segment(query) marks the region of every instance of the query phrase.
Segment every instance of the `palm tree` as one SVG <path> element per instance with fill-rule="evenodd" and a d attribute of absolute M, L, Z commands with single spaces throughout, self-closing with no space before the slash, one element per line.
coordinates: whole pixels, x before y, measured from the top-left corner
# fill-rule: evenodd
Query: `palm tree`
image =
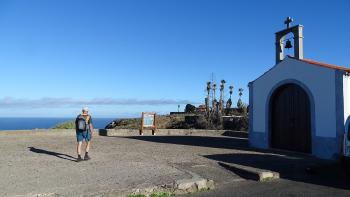
<path fill-rule="evenodd" d="M 239 98 L 237 103 L 237 107 L 240 109 L 241 109 L 245 106 L 244 105 L 241 98 L 243 94 L 243 88 L 239 88 Z"/>
<path fill-rule="evenodd" d="M 232 101 L 231 96 L 232 98 L 233 88 L 235 88 L 231 85 L 230 87 L 229 85 L 229 89 L 230 91 L 229 92 L 230 96 L 226 103 L 226 108 L 229 109 L 230 109 L 232 105 Z"/>
<path fill-rule="evenodd" d="M 224 86 L 226 82 L 225 80 L 221 80 L 220 90 L 223 91 L 224 90 Z"/>
<path fill-rule="evenodd" d="M 209 105 L 210 99 L 211 84 L 210 80 L 209 82 L 208 80 L 206 89 L 207 93 L 207 98 L 205 98 L 205 102 L 207 115 L 209 118 L 210 114 L 209 114 L 210 112 L 209 107 L 210 103 Z"/>
<path fill-rule="evenodd" d="M 241 97 L 243 95 L 243 91 L 244 89 L 243 88 L 239 88 L 239 96 Z"/>
<path fill-rule="evenodd" d="M 211 82 L 209 82 L 211 81 L 207 82 L 207 88 L 206 89 L 208 97 L 209 98 L 211 87 Z"/>
<path fill-rule="evenodd" d="M 213 91 L 213 99 L 216 99 L 216 89 L 217 85 L 214 83 L 212 87 Z"/>
<path fill-rule="evenodd" d="M 230 96 L 230 100 L 233 92 L 234 87 L 231 85 L 232 86 L 229 86 L 230 91 L 229 92 Z"/>
<path fill-rule="evenodd" d="M 224 97 L 224 86 L 226 82 L 225 80 L 221 80 L 220 89 L 220 93 L 219 106 L 219 110 L 221 113 L 223 109 Z"/>

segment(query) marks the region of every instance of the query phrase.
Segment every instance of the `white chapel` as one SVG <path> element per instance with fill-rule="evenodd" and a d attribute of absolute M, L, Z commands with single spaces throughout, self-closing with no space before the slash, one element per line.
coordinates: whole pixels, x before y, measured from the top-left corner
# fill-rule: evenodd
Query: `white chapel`
<path fill-rule="evenodd" d="M 303 48 L 303 25 L 290 26 L 291 20 L 289 16 L 286 21 L 287 28 L 276 33 L 276 64 L 269 70 L 253 81 L 249 83 L 249 142 L 252 147 L 267 149 L 268 148 L 280 149 L 311 154 L 317 157 L 327 159 L 338 159 L 341 154 L 344 135 L 349 126 L 350 104 L 350 77 L 349 79 L 350 68 L 317 62 L 312 60 L 304 59 Z M 293 33 L 294 47 L 294 56 L 284 56 L 284 48 L 291 48 L 292 44 L 290 40 L 285 41 L 285 35 Z"/>

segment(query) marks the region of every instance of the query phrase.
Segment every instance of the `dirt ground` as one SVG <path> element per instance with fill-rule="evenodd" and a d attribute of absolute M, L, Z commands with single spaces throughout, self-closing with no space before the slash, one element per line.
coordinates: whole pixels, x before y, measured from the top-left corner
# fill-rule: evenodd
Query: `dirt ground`
<path fill-rule="evenodd" d="M 178 180 L 191 178 L 195 174 L 203 178 L 214 180 L 217 190 L 193 194 L 193 196 L 316 196 L 307 194 L 312 192 L 318 196 L 350 196 L 350 183 L 339 166 L 326 163 L 321 165 L 317 159 L 302 155 L 272 151 L 254 150 L 249 148 L 247 138 L 230 137 L 218 135 L 206 136 L 171 136 L 167 135 L 159 136 L 99 136 L 95 134 L 90 152 L 91 160 L 77 163 L 75 149 L 75 133 L 59 132 L 0 132 L 0 196 L 117 196 L 129 194 L 133 189 L 168 184 Z M 233 171 L 221 164 L 236 164 L 275 171 L 280 173 L 281 179 L 266 183 L 262 183 L 250 180 L 238 171 Z M 310 164 L 312 168 L 308 172 L 304 171 Z"/>
<path fill-rule="evenodd" d="M 231 138 L 223 137 L 184 137 L 184 143 L 188 140 L 195 140 L 202 143 L 195 146 L 175 143 L 152 142 L 151 139 L 159 139 L 163 137 L 155 136 L 129 137 L 104 137 L 95 135 L 92 142 L 92 146 L 89 155 L 93 158 L 89 161 L 75 162 L 75 136 L 48 134 L 43 135 L 21 133 L 23 134 L 0 134 L 0 196 L 11 196 L 62 195 L 67 196 L 104 194 L 109 193 L 117 193 L 143 187 L 171 183 L 172 181 L 191 177 L 188 171 L 197 173 L 205 178 L 216 179 L 217 183 L 241 178 L 233 174 L 229 173 L 215 162 L 202 156 L 206 154 L 219 154 L 231 152 Z M 216 147 L 205 147 L 206 140 L 224 140 Z M 182 136 L 178 136 L 173 139 L 178 140 Z"/>

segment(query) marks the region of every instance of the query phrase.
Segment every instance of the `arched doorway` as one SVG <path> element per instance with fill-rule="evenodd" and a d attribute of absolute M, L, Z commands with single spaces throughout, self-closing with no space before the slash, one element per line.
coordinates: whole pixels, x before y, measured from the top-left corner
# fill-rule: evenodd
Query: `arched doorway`
<path fill-rule="evenodd" d="M 311 125 L 310 100 L 306 92 L 299 86 L 295 84 L 286 84 L 277 89 L 273 94 L 270 101 L 270 127 L 271 131 L 270 135 L 271 139 L 271 147 L 279 149 L 282 149 L 299 152 L 310 153 L 311 151 Z"/>

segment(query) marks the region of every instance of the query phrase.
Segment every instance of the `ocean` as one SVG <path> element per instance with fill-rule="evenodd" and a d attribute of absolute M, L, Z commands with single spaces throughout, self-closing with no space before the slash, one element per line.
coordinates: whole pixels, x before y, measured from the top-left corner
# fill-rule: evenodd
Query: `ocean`
<path fill-rule="evenodd" d="M 75 120 L 75 118 L 0 118 L 0 130 L 21 130 L 42 129 L 46 129 L 51 128 L 60 123 L 62 123 L 68 121 Z M 92 118 L 93 122 L 94 128 L 99 129 L 104 129 L 106 125 L 112 121 L 113 120 L 115 120 L 115 118 Z"/>

